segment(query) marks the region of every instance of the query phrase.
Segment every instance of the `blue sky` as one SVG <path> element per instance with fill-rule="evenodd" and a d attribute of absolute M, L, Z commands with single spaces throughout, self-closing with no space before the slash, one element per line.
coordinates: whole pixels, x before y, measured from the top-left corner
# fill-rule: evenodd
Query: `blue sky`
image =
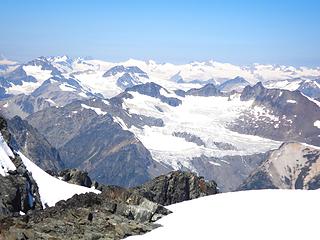
<path fill-rule="evenodd" d="M 0 0 L 0 52 L 9 58 L 24 61 L 42 55 L 58 55 L 67 54 L 71 56 L 89 56 L 101 59 L 116 61 L 134 58 L 146 60 L 153 59 L 160 62 L 186 63 L 194 60 L 201 61 L 210 59 L 237 64 L 265 63 L 293 65 L 320 66 L 320 1 L 304 0 L 299 1 L 291 0 L 255 0 L 188 1 L 155 1 L 130 0 L 126 1 L 70 0 L 41 1 L 29 0 Z"/>

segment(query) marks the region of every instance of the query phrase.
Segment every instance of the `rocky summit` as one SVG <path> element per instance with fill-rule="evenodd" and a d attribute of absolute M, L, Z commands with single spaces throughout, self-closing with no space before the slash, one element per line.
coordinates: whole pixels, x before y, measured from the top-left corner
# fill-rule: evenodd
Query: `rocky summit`
<path fill-rule="evenodd" d="M 5 239 L 121 239 L 131 235 L 141 234 L 149 231 L 159 226 L 153 222 L 166 214 L 171 213 L 167 209 L 140 196 L 118 187 L 106 187 L 101 194 L 96 194 L 92 193 L 77 195 L 66 201 L 58 202 L 55 207 L 47 208 L 40 211 L 35 211 L 26 215 L 14 218 L 2 218 L 0 226 L 0 236 Z"/>
<path fill-rule="evenodd" d="M 176 171 L 170 173 L 166 175 L 162 175 L 140 186 L 133 189 L 135 193 L 136 192 L 148 199 L 154 202 L 158 203 L 162 205 L 169 205 L 185 201 L 190 200 L 204 196 L 212 195 L 218 193 L 218 189 L 216 183 L 213 181 L 206 182 L 203 177 L 198 177 L 195 173 L 187 172 Z"/>
<path fill-rule="evenodd" d="M 58 202 L 55 206 L 41 210 L 29 211 L 26 215 L 14 217 L 2 217 L 0 227 L 0 237 L 7 239 L 121 239 L 133 235 L 142 234 L 152 230 L 160 226 L 155 221 L 171 212 L 161 205 L 166 205 L 218 193 L 215 182 L 205 182 L 203 178 L 198 177 L 194 174 L 181 172 L 173 172 L 167 175 L 159 177 L 138 188 L 128 190 L 124 188 L 113 186 L 101 186 L 102 194 L 89 193 L 76 195 L 67 200 Z M 82 175 L 78 171 L 77 175 Z M 73 170 L 68 173 L 77 171 Z"/>

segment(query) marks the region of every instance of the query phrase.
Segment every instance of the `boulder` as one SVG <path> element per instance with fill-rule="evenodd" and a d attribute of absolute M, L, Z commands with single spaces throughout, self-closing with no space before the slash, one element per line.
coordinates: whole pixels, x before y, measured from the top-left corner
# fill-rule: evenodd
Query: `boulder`
<path fill-rule="evenodd" d="M 178 171 L 174 171 L 166 175 L 161 175 L 146 183 L 139 187 L 133 188 L 133 191 L 139 194 L 152 201 L 165 206 L 184 201 L 193 199 L 218 193 L 218 189 L 216 183 L 213 181 L 206 182 L 203 177 L 198 177 L 195 173 Z"/>

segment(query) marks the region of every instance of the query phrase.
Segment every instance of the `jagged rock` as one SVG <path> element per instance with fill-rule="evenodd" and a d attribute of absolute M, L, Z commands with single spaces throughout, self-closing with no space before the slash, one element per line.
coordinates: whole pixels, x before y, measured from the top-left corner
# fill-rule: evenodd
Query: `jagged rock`
<path fill-rule="evenodd" d="M 76 184 L 81 186 L 90 187 L 88 188 L 92 187 L 93 184 L 91 179 L 88 175 L 88 173 L 77 169 L 66 169 L 62 171 L 57 175 L 61 178 L 61 180 L 65 181 L 69 183 Z"/>
<path fill-rule="evenodd" d="M 225 150 L 237 150 L 237 148 L 233 145 L 229 143 L 219 142 L 213 142 L 217 147 L 217 148 Z"/>
<path fill-rule="evenodd" d="M 221 91 L 217 89 L 214 84 L 210 83 L 208 84 L 207 84 L 203 87 L 198 89 L 194 88 L 187 91 L 186 94 L 187 95 L 198 96 L 202 96 L 206 97 L 211 96 L 223 96 L 223 93 L 219 92 Z"/>
<path fill-rule="evenodd" d="M 137 193 L 154 202 L 158 203 L 162 205 L 168 205 L 180 202 L 218 193 L 217 184 L 213 181 L 206 182 L 203 177 L 198 177 L 195 173 L 176 171 L 168 174 L 160 176 L 132 190 Z"/>
<path fill-rule="evenodd" d="M 27 212 L 30 210 L 38 209 L 42 209 L 38 187 L 35 181 L 32 176 L 27 170 L 21 160 L 20 156 L 14 153 L 14 158 L 10 158 L 17 169 L 15 170 L 8 171 L 8 175 L 4 176 L 0 175 L 0 219 L 4 216 L 8 216 L 19 215 L 20 212 Z M 6 142 L 10 142 L 12 137 L 9 132 L 6 120 L 0 116 L 0 131 Z"/>
<path fill-rule="evenodd" d="M 57 203 L 55 207 L 48 208 L 42 211 L 35 211 L 25 216 L 17 218 L 9 218 L 3 219 L 0 224 L 0 237 L 16 239 L 24 235 L 26 239 L 121 239 L 133 235 L 145 233 L 159 226 L 159 225 L 152 222 L 171 212 L 160 205 L 152 202 L 136 194 L 122 188 L 116 187 L 105 187 L 100 195 L 91 193 L 76 195 L 66 201 L 61 201 Z"/>
<path fill-rule="evenodd" d="M 185 132 L 173 132 L 173 134 L 171 135 L 182 138 L 189 142 L 192 142 L 198 145 L 199 146 L 205 146 L 205 144 L 201 138 L 193 134 L 192 134 Z"/>

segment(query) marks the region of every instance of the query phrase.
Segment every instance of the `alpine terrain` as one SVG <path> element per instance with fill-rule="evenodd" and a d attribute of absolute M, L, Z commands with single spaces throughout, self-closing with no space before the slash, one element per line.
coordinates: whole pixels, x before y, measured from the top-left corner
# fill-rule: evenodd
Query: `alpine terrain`
<path fill-rule="evenodd" d="M 233 233 L 251 240 L 257 232 L 263 231 L 262 225 L 274 220 L 272 214 L 281 212 L 287 225 L 297 226 L 296 218 L 308 218 L 307 212 L 297 216 L 287 210 L 291 207 L 300 212 L 298 201 L 315 201 L 317 193 L 309 193 L 267 189 L 320 189 L 319 157 L 320 153 L 320 135 L 319 68 L 298 68 L 282 66 L 256 64 L 244 67 L 214 61 L 196 62 L 180 65 L 130 59 L 124 62 L 113 62 L 84 58 L 73 58 L 66 56 L 39 57 L 24 63 L 1 60 L 0 83 L 0 179 L 0 239 L 120 239 L 133 235 L 148 234 L 132 238 L 158 239 L 171 238 L 179 232 L 184 239 L 199 237 L 209 239 L 210 223 L 218 229 L 219 240 L 233 238 Z M 260 210 L 267 215 L 263 222 L 252 221 Z M 255 229 L 247 235 L 244 224 Z M 261 239 L 274 238 L 270 232 Z M 229 231 L 230 224 L 236 226 L 234 231 Z M 263 191 L 239 192 L 239 190 L 259 190 Z M 269 204 L 270 208 L 261 208 Z"/>

